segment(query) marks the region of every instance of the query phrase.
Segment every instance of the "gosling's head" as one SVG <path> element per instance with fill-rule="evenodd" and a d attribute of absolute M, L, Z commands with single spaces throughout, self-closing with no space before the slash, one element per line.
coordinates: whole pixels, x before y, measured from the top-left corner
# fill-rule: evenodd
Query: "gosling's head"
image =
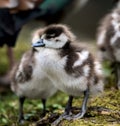
<path fill-rule="evenodd" d="M 63 25 L 59 25 L 61 24 L 57 25 L 51 25 L 42 29 L 40 29 L 34 33 L 32 42 L 32 46 L 38 50 L 39 48 L 43 47 L 48 48 L 59 49 L 63 48 L 67 45 L 75 40 L 75 37 L 71 32 L 67 26 Z"/>

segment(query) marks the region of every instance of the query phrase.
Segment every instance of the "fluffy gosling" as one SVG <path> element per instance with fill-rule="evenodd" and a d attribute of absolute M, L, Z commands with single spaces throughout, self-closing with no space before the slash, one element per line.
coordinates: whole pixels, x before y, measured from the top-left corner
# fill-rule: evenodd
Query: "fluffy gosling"
<path fill-rule="evenodd" d="M 47 75 L 48 77 L 53 83 L 56 88 L 68 94 L 69 95 L 69 99 L 67 104 L 65 110 L 64 114 L 61 115 L 58 120 L 57 120 L 52 124 L 57 125 L 60 120 L 64 118 L 65 119 L 77 119 L 81 118 L 85 115 L 87 108 L 87 103 L 89 96 L 89 94 L 94 94 L 102 92 L 103 90 L 102 72 L 100 63 L 95 60 L 90 52 L 87 50 L 78 46 L 77 44 L 75 45 L 76 42 L 74 34 L 70 31 L 68 27 L 64 25 L 59 24 L 57 25 L 51 25 L 42 29 L 42 32 L 38 33 L 39 29 L 36 33 L 33 38 L 32 44 L 35 50 L 37 50 L 39 54 L 39 59 L 43 59 L 40 62 L 41 66 L 43 70 Z M 81 110 L 77 115 L 70 115 L 70 113 L 72 105 L 72 100 L 74 96 L 81 96 L 81 94 L 84 94 L 84 97 Z"/>
<path fill-rule="evenodd" d="M 57 90 L 52 83 L 48 78 L 45 73 L 41 68 L 41 65 L 39 61 L 43 60 L 38 58 L 38 52 L 34 49 L 33 48 L 31 49 L 23 55 L 19 64 L 15 65 L 11 73 L 11 88 L 14 93 L 19 97 L 19 121 L 21 124 L 24 120 L 23 110 L 23 106 L 25 98 L 36 99 L 40 99 L 42 100 L 43 108 L 43 115 L 45 115 L 46 111 L 46 99 L 52 96 Z"/>

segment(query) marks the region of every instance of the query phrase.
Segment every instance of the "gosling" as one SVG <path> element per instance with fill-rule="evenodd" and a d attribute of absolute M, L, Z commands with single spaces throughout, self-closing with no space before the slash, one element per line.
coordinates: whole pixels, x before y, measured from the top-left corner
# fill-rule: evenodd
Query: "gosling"
<path fill-rule="evenodd" d="M 50 79 L 49 80 L 45 73 L 41 68 L 42 67 L 40 63 L 42 59 L 39 59 L 38 55 L 38 51 L 33 48 L 30 49 L 30 50 L 25 53 L 22 57 L 20 62 L 18 63 L 20 64 L 15 65 L 11 73 L 11 88 L 14 93 L 19 97 L 19 123 L 20 123 L 24 122 L 23 107 L 24 102 L 25 98 L 36 99 L 40 99 L 42 100 L 43 108 L 43 115 L 45 115 L 46 111 L 46 99 L 50 97 L 55 94 L 57 90 L 52 83 Z"/>
<path fill-rule="evenodd" d="M 101 61 L 110 61 L 112 65 L 110 66 L 112 66 L 115 73 L 116 77 L 117 84 L 116 85 L 117 89 L 120 89 L 120 0 L 117 4 L 117 6 L 108 14 L 102 19 L 100 24 L 98 28 L 97 37 L 97 44 L 99 52 L 99 55 L 101 59 Z"/>
<path fill-rule="evenodd" d="M 70 119 L 68 120 L 74 119 L 78 119 L 84 117 L 85 114 L 87 109 L 87 103 L 89 96 L 89 94 L 94 94 L 98 93 L 103 92 L 103 88 L 104 86 L 102 76 L 102 72 L 100 63 L 94 59 L 91 53 L 85 49 L 78 46 L 74 35 L 67 26 L 60 24 L 56 25 L 54 24 L 47 27 L 46 27 L 42 30 L 42 34 L 39 34 L 39 32 L 36 32 L 35 36 L 33 36 L 33 38 L 32 45 L 34 49 L 38 51 L 39 55 L 39 59 L 43 59 L 40 61 L 41 67 L 48 77 L 53 83 L 56 88 L 68 94 L 69 95 L 69 99 L 65 109 L 65 112 L 52 124 L 57 125 L 60 120 L 64 118 L 65 119 Z M 84 95 L 81 111 L 76 115 L 71 114 L 72 100 L 74 96 L 81 96 L 82 92 Z"/>

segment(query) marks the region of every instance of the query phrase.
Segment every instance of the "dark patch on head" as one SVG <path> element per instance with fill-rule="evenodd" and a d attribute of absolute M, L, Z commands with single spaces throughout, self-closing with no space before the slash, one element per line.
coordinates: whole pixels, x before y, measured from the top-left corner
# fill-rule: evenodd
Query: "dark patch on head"
<path fill-rule="evenodd" d="M 62 33 L 64 32 L 64 29 L 62 27 L 50 26 L 45 30 L 44 34 L 45 32 L 46 36 L 46 39 L 48 39 L 52 38 L 57 37 Z"/>

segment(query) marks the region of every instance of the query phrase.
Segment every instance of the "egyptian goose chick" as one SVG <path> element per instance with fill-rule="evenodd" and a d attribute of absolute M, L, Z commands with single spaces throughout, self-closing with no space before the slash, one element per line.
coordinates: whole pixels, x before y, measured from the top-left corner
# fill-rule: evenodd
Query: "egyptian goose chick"
<path fill-rule="evenodd" d="M 42 59 L 40 65 L 41 63 L 42 68 L 49 78 L 53 83 L 55 87 L 69 95 L 69 99 L 67 104 L 65 110 L 64 114 L 61 115 L 58 120 L 57 120 L 52 124 L 57 125 L 60 120 L 64 118 L 65 119 L 72 119 L 81 118 L 85 115 L 87 108 L 87 103 L 89 96 L 89 94 L 94 94 L 102 92 L 103 90 L 102 72 L 100 63 L 95 60 L 94 59 L 91 53 L 85 49 L 80 47 L 79 48 L 77 42 L 75 46 L 74 42 L 76 42 L 76 41 L 74 36 L 67 26 L 59 24 L 57 25 L 51 25 L 43 29 L 43 33 L 39 35 L 39 33 L 35 35 L 32 42 L 33 47 L 39 52 L 39 59 Z M 72 116 L 70 115 L 70 111 L 71 109 L 73 96 L 81 96 L 82 92 L 84 94 L 84 98 L 81 111 L 76 115 Z"/>
<path fill-rule="evenodd" d="M 120 62 L 119 64 L 120 60 L 120 2 L 118 2 L 117 6 L 108 14 L 107 14 L 101 22 L 99 28 L 98 27 L 97 38 L 97 46 L 98 44 L 99 55 L 102 61 L 106 61 L 105 60 L 109 61 L 113 64 L 112 67 L 114 67 L 115 75 L 116 73 L 117 83 L 117 88 L 120 89 Z"/>
<path fill-rule="evenodd" d="M 52 83 L 46 76 L 45 72 L 43 71 L 42 71 L 40 62 L 39 61 L 43 60 L 41 59 L 37 59 L 40 57 L 37 57 L 38 53 L 35 49 L 32 48 L 22 56 L 20 63 L 16 65 L 13 69 L 11 73 L 11 88 L 14 93 L 19 97 L 19 105 L 20 103 L 19 110 L 19 122 L 22 122 L 24 120 L 23 109 L 23 105 L 25 98 L 36 99 L 40 99 L 42 100 L 43 108 L 43 113 L 45 116 L 46 110 L 46 99 L 52 96 L 57 90 Z"/>

